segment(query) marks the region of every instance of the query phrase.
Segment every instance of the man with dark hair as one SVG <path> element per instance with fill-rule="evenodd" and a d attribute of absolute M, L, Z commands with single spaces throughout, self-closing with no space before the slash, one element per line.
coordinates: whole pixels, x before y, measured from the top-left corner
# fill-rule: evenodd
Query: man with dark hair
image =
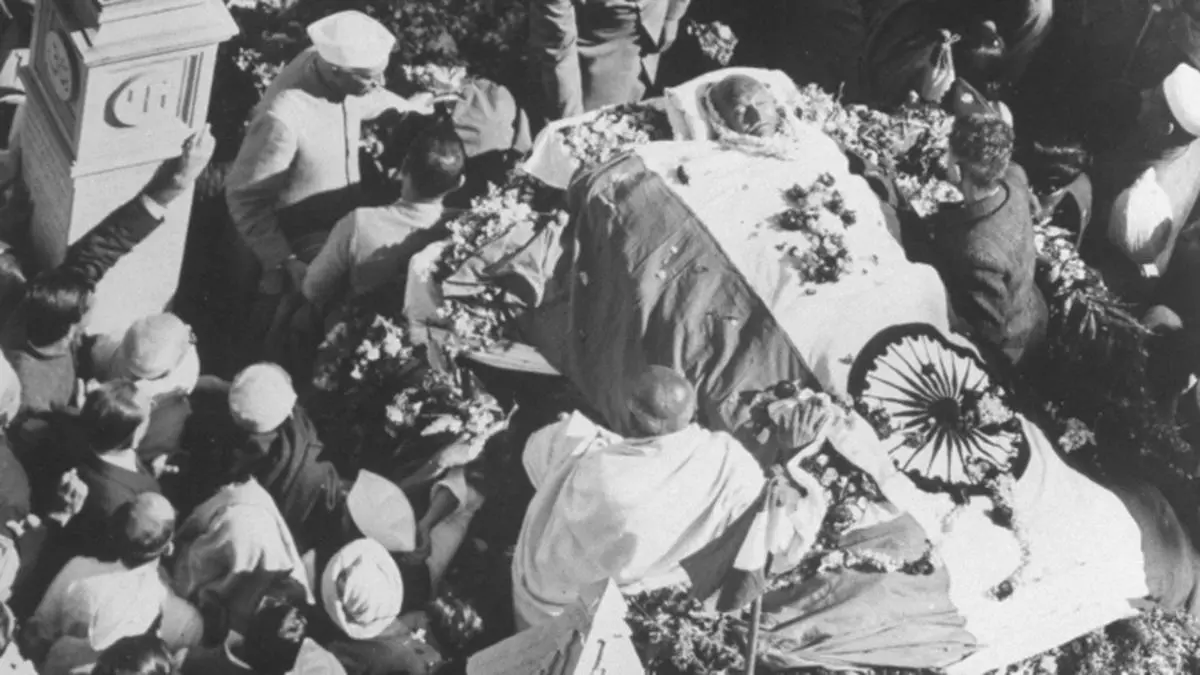
<path fill-rule="evenodd" d="M 127 380 L 116 380 L 104 384 L 88 395 L 79 417 L 80 437 L 86 439 L 88 447 L 81 458 L 78 470 L 81 479 L 88 488 L 88 496 L 82 509 L 69 528 L 77 551 L 97 557 L 114 554 L 103 537 L 103 525 L 123 506 L 143 493 L 162 493 L 159 483 L 151 471 L 137 456 L 136 449 L 149 421 L 149 400 L 139 394 L 135 384 Z"/>
<path fill-rule="evenodd" d="M 1043 339 L 1048 315 L 1046 303 L 1034 281 L 1036 261 L 1032 216 L 1033 199 L 1023 170 L 1011 161 L 1014 139 L 1012 126 L 995 116 L 977 114 L 957 119 L 951 133 L 949 157 L 951 176 L 963 191 L 964 203 L 943 212 L 931 226 L 929 262 L 937 268 L 947 288 L 955 315 L 965 324 L 960 327 L 984 344 L 1000 352 L 1011 363 L 1021 365 Z"/>
<path fill-rule="evenodd" d="M 397 278 L 403 278 L 409 258 L 432 242 L 433 227 L 450 215 L 443 205 L 444 197 L 462 185 L 466 158 L 464 144 L 450 125 L 436 125 L 414 140 L 399 174 L 401 189 L 399 200 L 388 206 L 358 209 L 339 221 L 310 267 L 303 283 L 303 296 L 323 313 L 327 312 L 333 302 L 347 295 L 363 294 Z"/>
<path fill-rule="evenodd" d="M 168 207 L 187 190 L 209 163 L 215 143 L 206 128 L 184 142 L 181 156 L 165 163 L 138 196 L 116 210 L 70 247 L 60 265 L 33 278 L 27 285 L 24 299 L 7 319 L 0 333 L 0 346 L 22 382 L 22 406 L 14 427 L 14 439 L 26 462 L 33 447 L 46 437 L 49 414 L 75 404 L 81 348 L 84 342 L 82 330 L 94 288 L 121 257 L 152 233 L 163 222 Z M 35 474 L 38 467 L 26 465 Z"/>
<path fill-rule="evenodd" d="M 160 560 L 171 553 L 176 517 L 175 509 L 159 494 L 144 494 L 118 508 L 107 523 L 115 560 L 105 560 L 87 556 L 77 556 L 57 574 L 24 632 L 27 652 L 36 663 L 49 656 L 54 659 L 51 648 L 61 638 L 86 640 L 91 650 L 102 651 L 121 638 L 145 634 L 157 626 L 162 638 L 172 650 L 195 646 L 202 637 L 203 627 L 199 612 L 173 594 L 159 568 Z M 80 664 L 58 664 L 69 668 Z"/>

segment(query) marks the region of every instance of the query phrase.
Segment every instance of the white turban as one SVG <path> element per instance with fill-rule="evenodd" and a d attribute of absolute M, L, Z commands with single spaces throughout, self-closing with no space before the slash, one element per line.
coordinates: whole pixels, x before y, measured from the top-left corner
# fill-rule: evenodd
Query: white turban
<path fill-rule="evenodd" d="M 343 547 L 328 563 L 321 579 L 322 602 L 328 616 L 350 638 L 358 640 L 372 639 L 382 633 L 400 614 L 404 593 L 403 582 L 397 565 L 383 546 L 372 539 L 359 539 Z"/>
<path fill-rule="evenodd" d="M 1200 72 L 1187 64 L 1180 64 L 1172 73 L 1165 78 L 1162 85 L 1165 98 L 1172 115 L 1183 129 L 1194 136 L 1200 136 Z"/>
<path fill-rule="evenodd" d="M 269 363 L 259 363 L 247 367 L 234 378 L 229 391 L 229 407 L 234 420 L 243 428 L 253 433 L 264 433 L 275 430 L 290 416 L 298 398 L 289 375 L 279 366 Z"/>
<path fill-rule="evenodd" d="M 1119 249 L 1133 262 L 1141 266 L 1147 275 L 1153 276 L 1165 269 L 1170 253 L 1170 240 L 1173 223 L 1173 210 L 1170 198 L 1159 183 L 1157 174 L 1153 168 L 1149 168 L 1127 189 L 1118 196 L 1109 219 L 1108 235 L 1111 243 Z"/>
<path fill-rule="evenodd" d="M 338 67 L 352 69 L 369 69 L 385 67 L 397 40 L 386 27 L 363 13 L 353 10 L 347 10 L 326 17 L 315 22 L 308 27 L 307 32 L 319 55 L 330 64 Z"/>

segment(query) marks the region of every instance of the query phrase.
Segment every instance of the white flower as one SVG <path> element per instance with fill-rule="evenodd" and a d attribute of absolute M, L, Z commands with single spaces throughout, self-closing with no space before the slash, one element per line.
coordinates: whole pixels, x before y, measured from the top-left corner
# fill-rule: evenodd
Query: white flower
<path fill-rule="evenodd" d="M 1066 426 L 1066 430 L 1059 440 L 1060 447 L 1064 453 L 1069 454 L 1077 451 L 1082 448 L 1096 443 L 1094 432 L 1089 429 L 1086 424 L 1076 418 L 1067 419 Z"/>

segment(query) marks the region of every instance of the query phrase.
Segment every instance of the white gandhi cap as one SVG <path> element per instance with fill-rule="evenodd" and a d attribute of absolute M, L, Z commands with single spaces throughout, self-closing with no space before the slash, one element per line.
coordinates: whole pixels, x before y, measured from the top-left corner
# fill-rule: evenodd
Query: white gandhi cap
<path fill-rule="evenodd" d="M 331 65 L 349 69 L 372 69 L 386 66 L 397 40 L 386 27 L 359 11 L 347 10 L 328 16 L 309 25 L 307 32 L 319 55 Z"/>
<path fill-rule="evenodd" d="M 1165 78 L 1162 85 L 1165 98 L 1172 115 L 1183 129 L 1194 136 L 1200 136 L 1200 71 L 1187 64 L 1180 64 L 1172 73 Z"/>

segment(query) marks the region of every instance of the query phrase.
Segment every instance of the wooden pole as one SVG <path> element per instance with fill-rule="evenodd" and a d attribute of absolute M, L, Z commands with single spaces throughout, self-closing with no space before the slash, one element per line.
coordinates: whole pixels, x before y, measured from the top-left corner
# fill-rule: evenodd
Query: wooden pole
<path fill-rule="evenodd" d="M 748 675 L 754 675 L 756 666 L 758 638 L 760 633 L 762 606 L 762 594 L 759 594 L 751 605 L 751 623 L 743 674 Z M 776 498 L 777 478 L 772 478 L 768 484 L 766 497 L 763 506 L 767 514 L 766 530 L 765 535 L 766 539 L 765 543 L 766 553 L 764 565 L 764 575 L 769 572 L 772 563 L 771 542 L 771 536 L 774 530 L 774 525 L 771 521 L 772 507 Z"/>
<path fill-rule="evenodd" d="M 1121 75 L 1121 80 L 1126 80 L 1132 67 L 1138 53 L 1152 23 L 1155 17 L 1164 8 L 1157 2 L 1153 2 L 1150 6 L 1145 20 L 1134 45 L 1126 62 Z"/>

